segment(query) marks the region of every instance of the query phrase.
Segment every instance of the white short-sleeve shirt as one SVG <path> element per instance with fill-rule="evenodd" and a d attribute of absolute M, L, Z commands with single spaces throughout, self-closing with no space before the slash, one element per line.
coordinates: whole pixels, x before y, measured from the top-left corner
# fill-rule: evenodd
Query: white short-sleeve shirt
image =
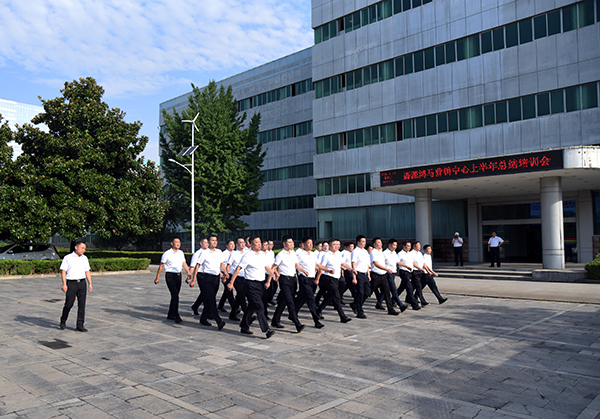
<path fill-rule="evenodd" d="M 401 269 L 408 272 L 412 272 L 413 268 L 413 257 L 407 252 L 403 250 L 398 253 L 398 255 L 399 261 L 403 263 L 409 267 L 409 268 L 404 267 L 406 266 L 400 266 Z"/>
<path fill-rule="evenodd" d="M 504 240 L 498 236 L 494 236 L 496 237 L 490 237 L 488 243 L 490 247 L 497 247 L 501 244 L 502 244 Z"/>
<path fill-rule="evenodd" d="M 238 266 L 244 269 L 245 275 L 245 280 L 256 281 L 265 281 L 265 271 L 267 266 L 270 266 L 266 254 L 261 251 L 258 252 L 250 251 L 243 255 Z"/>
<path fill-rule="evenodd" d="M 197 262 L 200 267 L 203 273 L 213 275 L 219 275 L 221 271 L 221 265 L 224 261 L 224 256 L 225 256 L 221 250 L 216 248 L 212 250 L 207 249 L 201 253 L 199 257 Z"/>
<path fill-rule="evenodd" d="M 293 250 L 287 251 L 283 248 L 277 255 L 274 261 L 274 265 L 278 266 L 280 274 L 286 276 L 295 276 L 296 272 L 296 264 L 298 263 L 298 259 L 297 255 Z"/>
<path fill-rule="evenodd" d="M 396 272 L 397 268 L 398 258 L 398 254 L 394 251 L 392 251 L 388 248 L 383 252 L 385 260 L 385 265 L 388 269 L 392 269 L 393 272 Z"/>
<path fill-rule="evenodd" d="M 183 251 L 179 249 L 176 253 L 172 248 L 164 252 L 161 258 L 161 264 L 165 263 L 165 272 L 176 273 L 180 273 L 183 268 L 183 263 L 185 263 L 185 256 Z"/>
<path fill-rule="evenodd" d="M 417 251 L 413 249 L 413 250 L 410 251 L 411 256 L 412 255 L 414 262 L 418 265 L 419 269 L 423 269 L 423 265 L 424 261 L 423 254 L 419 251 Z"/>
<path fill-rule="evenodd" d="M 308 277 L 310 278 L 314 278 L 316 274 L 317 252 L 308 252 L 303 249 L 298 249 L 296 253 L 298 258 L 298 261 L 301 267 L 307 270 L 309 274 Z M 306 276 L 301 270 L 298 275 Z"/>
<path fill-rule="evenodd" d="M 228 260 L 227 264 L 230 265 L 229 274 L 233 274 L 233 273 L 238 266 L 241 259 L 245 253 L 246 252 L 235 250 L 230 256 Z M 244 270 L 240 269 L 239 273 L 238 271 L 238 276 L 243 277 L 245 277 Z"/>
<path fill-rule="evenodd" d="M 383 251 L 374 248 L 370 253 L 371 271 L 379 275 L 383 275 L 389 273 L 383 269 L 378 268 L 375 264 L 374 262 L 376 262 L 381 266 L 385 266 L 385 257 Z"/>
<path fill-rule="evenodd" d="M 366 249 L 357 247 L 353 250 L 351 258 L 352 262 L 357 264 L 355 268 L 357 272 L 366 274 L 369 269 L 370 263 L 370 258 L 369 254 Z"/>
<path fill-rule="evenodd" d="M 64 257 L 59 270 L 66 271 L 66 280 L 77 280 L 86 278 L 86 272 L 91 271 L 88 259 L 85 255 L 78 256 L 75 252 L 72 253 Z"/>
<path fill-rule="evenodd" d="M 333 273 L 324 273 L 327 275 L 339 279 L 341 275 L 341 265 L 343 264 L 343 260 L 341 254 L 341 252 L 337 251 L 335 253 L 328 251 L 324 256 L 321 263 L 324 266 L 329 270 L 333 270 Z"/>

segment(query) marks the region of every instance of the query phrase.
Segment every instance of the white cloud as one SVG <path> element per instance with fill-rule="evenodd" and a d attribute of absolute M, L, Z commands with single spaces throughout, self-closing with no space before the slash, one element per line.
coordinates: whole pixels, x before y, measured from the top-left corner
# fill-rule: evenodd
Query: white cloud
<path fill-rule="evenodd" d="M 0 66 L 9 63 L 23 67 L 39 79 L 55 85 L 56 80 L 66 80 L 89 75 L 94 77 L 103 85 L 110 96 L 153 93 L 167 86 L 190 84 L 189 73 L 200 75 L 226 71 L 232 74 L 294 52 L 312 44 L 312 31 L 310 27 L 310 2 L 283 0 L 108 0 L 104 1 L 78 0 L 10 0 L 0 5 Z M 197 85 L 207 80 L 196 80 Z"/>

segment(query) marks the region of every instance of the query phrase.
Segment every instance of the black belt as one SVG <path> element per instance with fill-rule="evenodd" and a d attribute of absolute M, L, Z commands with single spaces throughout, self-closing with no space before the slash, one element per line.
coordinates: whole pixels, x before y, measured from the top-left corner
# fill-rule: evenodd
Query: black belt
<path fill-rule="evenodd" d="M 81 282 L 85 281 L 86 278 L 82 278 L 84 279 L 69 279 L 66 281 L 77 282 Z"/>
<path fill-rule="evenodd" d="M 279 276 L 283 278 L 295 279 L 297 277 L 293 276 L 281 275 Z"/>

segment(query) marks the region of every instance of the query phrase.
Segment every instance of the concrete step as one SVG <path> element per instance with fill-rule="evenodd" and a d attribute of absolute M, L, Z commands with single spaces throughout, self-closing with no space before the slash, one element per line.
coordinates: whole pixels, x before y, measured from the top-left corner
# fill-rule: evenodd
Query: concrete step
<path fill-rule="evenodd" d="M 443 278 L 459 278 L 505 280 L 533 280 L 533 272 L 524 270 L 502 270 L 497 268 L 481 269 L 448 268 L 447 268 L 439 268 L 435 271 Z"/>

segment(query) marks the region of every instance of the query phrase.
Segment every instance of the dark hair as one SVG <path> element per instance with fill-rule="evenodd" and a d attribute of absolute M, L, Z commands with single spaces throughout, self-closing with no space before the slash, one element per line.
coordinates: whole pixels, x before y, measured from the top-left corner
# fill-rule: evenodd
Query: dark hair
<path fill-rule="evenodd" d="M 175 240 L 179 240 L 180 241 L 182 240 L 178 237 L 173 237 L 171 241 L 172 244 L 174 241 Z"/>
<path fill-rule="evenodd" d="M 373 244 L 376 243 L 374 242 L 378 240 L 382 241 L 380 237 L 375 237 L 373 238 L 371 243 Z"/>
<path fill-rule="evenodd" d="M 420 244 L 420 241 L 416 240 L 413 242 L 412 243 L 413 248 L 415 246 L 417 245 L 415 244 Z"/>
<path fill-rule="evenodd" d="M 411 241 L 407 240 L 403 240 L 405 241 L 402 241 L 402 247 L 404 247 L 408 244 L 411 244 Z"/>
<path fill-rule="evenodd" d="M 218 241 L 218 236 L 215 234 L 211 234 L 207 237 L 210 239 L 214 237 L 217 238 Z"/>
<path fill-rule="evenodd" d="M 289 235 L 284 235 L 282 239 L 282 243 L 284 243 L 291 239 L 293 240 L 293 238 Z"/>
<path fill-rule="evenodd" d="M 332 243 L 337 241 L 338 243 L 339 241 L 339 239 L 335 238 L 330 238 L 327 242 L 331 247 Z"/>
<path fill-rule="evenodd" d="M 236 241 L 233 239 L 229 239 L 226 241 L 226 245 L 230 244 L 228 243 L 234 243 L 235 245 Z"/>
<path fill-rule="evenodd" d="M 344 248 L 350 247 L 348 246 L 355 244 L 353 243 L 348 241 L 344 243 Z"/>
<path fill-rule="evenodd" d="M 236 243 L 241 239 L 245 241 L 244 237 L 238 236 L 235 240 Z"/>
<path fill-rule="evenodd" d="M 388 241 L 388 246 L 389 246 L 394 243 L 397 243 L 397 240 L 393 238 L 390 238 Z"/>
<path fill-rule="evenodd" d="M 427 244 L 423 246 L 423 249 L 424 251 L 428 249 L 429 248 L 431 248 L 431 245 Z"/>
<path fill-rule="evenodd" d="M 306 243 L 309 240 L 314 240 L 309 236 L 304 236 L 301 241 L 302 243 Z"/>
<path fill-rule="evenodd" d="M 259 237 L 261 236 L 255 235 L 253 236 L 248 236 L 249 238 L 249 242 L 252 243 L 257 237 L 259 240 L 260 238 L 262 243 L 262 239 Z"/>
<path fill-rule="evenodd" d="M 365 239 L 367 238 L 363 235 L 359 235 L 356 237 L 356 241 L 357 243 L 363 239 Z"/>
<path fill-rule="evenodd" d="M 85 242 L 81 240 L 79 240 L 75 242 L 74 247 L 74 248 L 82 244 L 85 244 Z"/>

